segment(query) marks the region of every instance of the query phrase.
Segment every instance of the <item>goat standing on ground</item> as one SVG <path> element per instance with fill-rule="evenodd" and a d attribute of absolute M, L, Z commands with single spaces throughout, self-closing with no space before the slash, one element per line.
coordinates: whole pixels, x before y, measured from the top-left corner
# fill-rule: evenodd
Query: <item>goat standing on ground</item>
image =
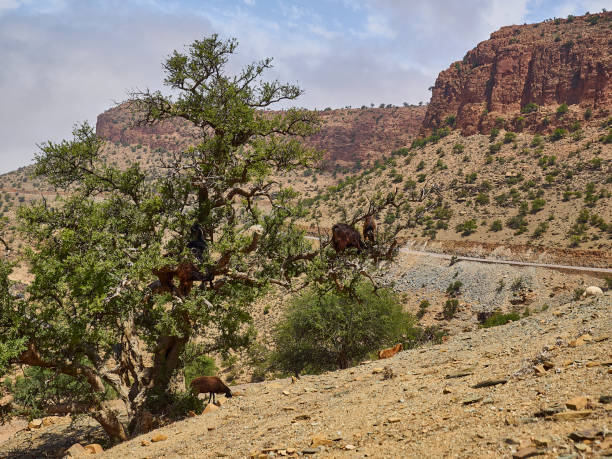
<path fill-rule="evenodd" d="M 381 350 L 378 354 L 379 359 L 383 359 L 392 357 L 393 356 L 398 352 L 402 350 L 403 350 L 403 346 L 400 342 L 394 346 L 394 347 Z"/>
<path fill-rule="evenodd" d="M 232 398 L 232 393 L 228 386 L 223 383 L 219 377 L 213 376 L 202 376 L 192 380 L 191 385 L 192 390 L 196 395 L 202 393 L 208 393 L 209 395 L 208 404 L 212 398 L 212 403 L 215 403 L 215 394 L 225 394 L 227 398 Z"/>

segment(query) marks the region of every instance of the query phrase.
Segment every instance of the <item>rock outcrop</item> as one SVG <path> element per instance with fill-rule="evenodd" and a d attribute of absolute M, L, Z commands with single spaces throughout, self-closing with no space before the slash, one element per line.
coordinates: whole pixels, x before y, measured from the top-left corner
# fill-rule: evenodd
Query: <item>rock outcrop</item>
<path fill-rule="evenodd" d="M 408 145 L 418 133 L 425 115 L 426 106 L 409 106 L 403 107 L 348 109 L 327 110 L 320 112 L 322 126 L 319 132 L 306 140 L 306 144 L 324 151 L 323 165 L 332 170 L 336 165 L 349 166 L 359 162 L 372 162 L 396 148 Z M 136 115 L 131 112 L 127 104 L 123 104 L 106 111 L 98 116 L 96 130 L 98 136 L 108 141 L 125 145 L 147 145 L 151 150 L 176 151 L 187 146 L 193 139 L 193 128 L 184 120 L 174 119 L 147 126 L 133 125 Z"/>
<path fill-rule="evenodd" d="M 466 54 L 463 60 L 454 63 L 437 77 L 423 126 L 424 130 L 431 130 L 452 122 L 466 134 L 486 133 L 496 124 L 512 123 L 516 131 L 525 128 L 541 131 L 563 124 L 554 110 L 562 103 L 575 104 L 580 108 L 581 118 L 587 108 L 591 108 L 592 116 L 607 116 L 612 103 L 612 33 L 612 11 L 604 13 L 558 19 L 528 25 L 503 27 Z M 554 106 L 554 109 L 521 113 L 521 109 L 531 103 L 541 106 Z"/>

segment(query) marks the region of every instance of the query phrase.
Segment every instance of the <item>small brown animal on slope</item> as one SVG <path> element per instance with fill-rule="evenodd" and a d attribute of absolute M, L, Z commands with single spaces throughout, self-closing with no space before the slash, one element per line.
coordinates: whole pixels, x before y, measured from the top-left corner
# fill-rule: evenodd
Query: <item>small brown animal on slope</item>
<path fill-rule="evenodd" d="M 372 244 L 374 243 L 374 236 L 376 228 L 376 223 L 372 214 L 365 217 L 363 228 L 363 237 L 367 240 Z"/>
<path fill-rule="evenodd" d="M 215 394 L 220 394 L 225 393 L 227 398 L 232 398 L 232 391 L 223 383 L 219 377 L 213 376 L 202 376 L 192 380 L 191 385 L 192 392 L 196 394 L 205 393 L 209 394 L 208 404 L 211 400 L 215 404 Z"/>
<path fill-rule="evenodd" d="M 332 228 L 332 243 L 334 248 L 337 253 L 344 251 L 347 248 L 355 247 L 359 253 L 364 248 L 363 243 L 359 234 L 355 229 L 348 225 L 343 223 L 337 223 Z"/>
<path fill-rule="evenodd" d="M 384 359 L 389 358 L 393 356 L 398 352 L 402 350 L 403 350 L 403 346 L 400 342 L 394 346 L 394 347 L 381 350 L 378 354 L 379 359 Z"/>

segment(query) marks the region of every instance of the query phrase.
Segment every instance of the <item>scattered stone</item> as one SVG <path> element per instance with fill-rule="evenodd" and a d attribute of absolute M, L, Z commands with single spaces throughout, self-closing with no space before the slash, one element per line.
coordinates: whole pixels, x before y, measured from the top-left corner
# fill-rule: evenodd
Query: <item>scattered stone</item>
<path fill-rule="evenodd" d="M 532 439 L 533 443 L 536 447 L 541 447 L 546 448 L 549 446 L 550 442 L 550 440 L 546 438 L 538 437 Z"/>
<path fill-rule="evenodd" d="M 28 427 L 30 430 L 37 429 L 41 428 L 41 427 L 43 424 L 43 419 L 33 419 L 28 423 Z"/>
<path fill-rule="evenodd" d="M 90 454 L 100 454 L 104 451 L 101 445 L 99 444 L 89 444 L 84 447 L 86 451 Z"/>
<path fill-rule="evenodd" d="M 516 445 L 520 444 L 520 442 L 512 438 L 508 437 L 504 439 L 505 444 Z"/>
<path fill-rule="evenodd" d="M 598 398 L 599 403 L 605 404 L 612 403 L 612 395 L 603 395 Z"/>
<path fill-rule="evenodd" d="M 536 375 L 539 376 L 546 374 L 546 370 L 543 365 L 538 365 L 533 367 Z"/>
<path fill-rule="evenodd" d="M 552 415 L 553 418 L 557 420 L 565 420 L 578 419 L 587 417 L 593 413 L 593 410 L 583 410 L 581 411 L 569 411 L 557 413 Z"/>
<path fill-rule="evenodd" d="M 586 430 L 576 431 L 569 434 L 569 438 L 575 441 L 594 440 L 602 435 L 602 431 L 595 429 L 588 429 Z"/>
<path fill-rule="evenodd" d="M 346 444 L 348 445 L 345 445 L 344 449 L 348 450 L 352 450 L 355 449 L 355 446 L 351 444 Z"/>
<path fill-rule="evenodd" d="M 471 375 L 474 373 L 474 368 L 470 368 L 447 374 L 444 379 L 450 379 L 459 378 Z"/>
<path fill-rule="evenodd" d="M 564 407 L 563 405 L 552 405 L 554 406 L 547 407 L 542 409 L 534 414 L 535 417 L 546 417 L 551 416 L 557 413 L 563 412 L 565 408 Z"/>
<path fill-rule="evenodd" d="M 283 410 L 288 411 L 295 411 L 296 409 L 296 407 L 292 406 L 286 406 L 282 408 Z"/>
<path fill-rule="evenodd" d="M 592 336 L 589 334 L 584 334 L 569 343 L 570 348 L 571 347 L 578 347 L 584 345 L 584 344 L 593 340 Z"/>
<path fill-rule="evenodd" d="M 492 404 L 494 402 L 493 398 L 489 397 L 487 397 L 482 400 L 482 404 Z"/>
<path fill-rule="evenodd" d="M 296 449 L 292 448 L 286 448 L 287 455 L 288 454 L 294 454 L 296 453 Z"/>
<path fill-rule="evenodd" d="M 196 415 L 196 413 L 192 410 L 191 409 L 188 413 L 189 417 L 195 417 Z"/>
<path fill-rule="evenodd" d="M 315 447 L 318 446 L 329 446 L 334 444 L 334 442 L 323 435 L 316 435 L 312 437 L 311 442 L 311 446 Z"/>
<path fill-rule="evenodd" d="M 543 366 L 545 370 L 549 370 L 553 368 L 554 368 L 554 363 L 550 361 L 547 360 L 542 363 L 542 367 Z"/>
<path fill-rule="evenodd" d="M 282 391 L 282 394 L 286 396 L 289 396 L 290 394 L 290 392 L 289 392 L 285 390 L 286 391 Z"/>
<path fill-rule="evenodd" d="M 566 402 L 565 403 L 568 409 L 574 410 L 579 411 L 577 410 L 582 410 L 586 408 L 588 404 L 588 398 L 584 396 L 578 396 L 573 398 Z"/>
<path fill-rule="evenodd" d="M 601 335 L 593 340 L 596 342 L 601 342 L 610 339 L 610 335 L 608 334 L 603 334 L 605 335 Z"/>
<path fill-rule="evenodd" d="M 157 433 L 151 437 L 151 441 L 153 442 L 157 442 L 164 441 L 168 439 L 167 435 L 166 435 L 162 433 Z"/>
<path fill-rule="evenodd" d="M 493 379 L 489 380 L 486 380 L 478 383 L 471 387 L 475 389 L 479 388 L 482 388 L 494 386 L 501 384 L 505 384 L 507 381 L 507 379 Z"/>
<path fill-rule="evenodd" d="M 145 440 L 141 440 L 140 444 L 144 447 L 144 446 L 148 446 L 149 444 L 149 442 Z"/>
<path fill-rule="evenodd" d="M 578 443 L 574 445 L 576 449 L 577 449 L 582 452 L 589 453 L 587 452 L 591 452 L 591 448 L 588 446 L 582 443 Z"/>
<path fill-rule="evenodd" d="M 373 369 L 372 374 L 379 374 L 384 372 L 384 368 L 380 367 L 377 367 Z"/>
<path fill-rule="evenodd" d="M 302 450 L 302 454 L 309 455 L 316 454 L 320 452 L 321 451 L 317 448 L 307 448 Z"/>
<path fill-rule="evenodd" d="M 443 394 L 450 394 L 454 392 L 450 389 L 450 388 L 446 387 L 442 390 Z"/>
<path fill-rule="evenodd" d="M 389 418 L 388 421 L 390 423 L 396 423 L 401 421 L 401 418 L 395 417 L 391 417 L 393 418 Z"/>
<path fill-rule="evenodd" d="M 56 424 L 60 422 L 62 418 L 58 416 L 47 416 L 49 417 L 42 418 L 42 425 L 43 427 L 47 427 Z"/>
<path fill-rule="evenodd" d="M 472 395 L 462 400 L 461 402 L 463 405 L 467 405 L 471 404 L 476 403 L 483 399 L 483 397 L 478 395 Z"/>
<path fill-rule="evenodd" d="M 535 456 L 542 454 L 539 450 L 534 447 L 527 447 L 519 450 L 515 453 L 514 453 L 512 457 L 516 459 L 523 459 Z"/>
<path fill-rule="evenodd" d="M 77 457 L 82 456 L 88 454 L 84 447 L 79 443 L 76 443 L 70 447 L 66 452 L 65 455 L 69 457 Z"/>
<path fill-rule="evenodd" d="M 587 362 L 585 366 L 588 368 L 596 367 L 601 365 L 601 362 L 597 361 L 590 361 L 592 362 Z"/>
<path fill-rule="evenodd" d="M 219 407 L 214 404 L 210 403 L 205 407 L 205 408 L 202 413 L 203 414 L 207 414 L 219 410 Z"/>
<path fill-rule="evenodd" d="M 215 402 L 214 404 L 219 407 L 220 407 L 225 404 L 228 400 L 227 398 L 223 397 L 219 397 Z"/>
<path fill-rule="evenodd" d="M 208 426 L 207 429 L 208 431 L 212 431 L 216 429 L 216 427 L 214 426 Z"/>
<path fill-rule="evenodd" d="M 294 418 L 294 421 L 307 420 L 309 420 L 311 418 L 310 415 L 304 414 L 300 415 L 299 415 Z"/>

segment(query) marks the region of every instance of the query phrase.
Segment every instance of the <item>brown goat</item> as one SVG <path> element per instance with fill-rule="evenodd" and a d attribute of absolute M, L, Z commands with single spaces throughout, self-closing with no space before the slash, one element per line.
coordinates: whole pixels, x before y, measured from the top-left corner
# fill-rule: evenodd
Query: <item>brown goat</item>
<path fill-rule="evenodd" d="M 192 380 L 191 387 L 192 392 L 196 394 L 205 393 L 209 394 L 208 404 L 211 400 L 215 404 L 215 394 L 225 394 L 227 398 L 232 398 L 232 391 L 223 383 L 219 377 L 213 376 L 202 376 Z"/>
<path fill-rule="evenodd" d="M 184 296 L 188 294 L 193 287 L 193 281 L 204 281 L 207 279 L 196 266 L 192 263 L 186 262 L 181 262 L 177 267 L 175 273 L 179 280 L 178 292 L 180 296 Z"/>
<path fill-rule="evenodd" d="M 363 237 L 367 240 L 372 244 L 374 243 L 374 238 L 376 227 L 376 223 L 372 214 L 365 217 L 363 228 Z"/>
<path fill-rule="evenodd" d="M 393 347 L 391 348 L 384 349 L 378 352 L 378 355 L 379 359 L 384 359 L 389 358 L 393 356 L 400 351 L 403 350 L 403 346 L 400 342 Z"/>
<path fill-rule="evenodd" d="M 156 268 L 151 271 L 159 280 L 154 282 L 149 285 L 151 291 L 158 294 L 168 292 L 176 294 L 182 297 L 186 296 L 192 290 L 194 281 L 205 281 L 207 279 L 197 267 L 193 263 L 187 262 L 181 262 L 175 267 L 165 266 L 161 268 Z M 173 282 L 174 275 L 179 278 L 179 285 L 177 289 Z"/>
<path fill-rule="evenodd" d="M 348 248 L 355 247 L 359 253 L 364 247 L 363 243 L 359 234 L 353 227 L 343 223 L 337 223 L 332 228 L 332 243 L 334 248 L 337 253 L 341 252 Z"/>

